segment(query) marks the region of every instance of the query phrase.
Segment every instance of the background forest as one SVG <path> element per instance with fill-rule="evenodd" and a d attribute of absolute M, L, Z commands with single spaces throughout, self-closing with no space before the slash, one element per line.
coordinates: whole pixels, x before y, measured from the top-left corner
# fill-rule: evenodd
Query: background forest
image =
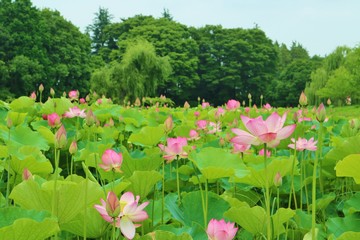
<path fill-rule="evenodd" d="M 187 101 L 194 105 L 199 97 L 219 106 L 229 99 L 246 100 L 251 92 L 253 104 L 260 104 L 260 95 L 264 98 L 263 102 L 269 102 L 274 106 L 297 106 L 300 92 L 305 90 L 310 104 L 317 104 L 330 98 L 333 104 L 343 105 L 347 96 L 351 97 L 353 105 L 360 102 L 360 47 L 352 48 L 341 46 L 324 57 L 309 55 L 305 47 L 295 41 L 291 46 L 272 41 L 257 25 L 250 29 L 235 28 L 227 29 L 219 25 L 209 25 L 199 28 L 189 27 L 173 20 L 169 12 L 164 10 L 161 18 L 140 15 L 114 22 L 108 10 L 100 8 L 85 33 L 61 16 L 61 13 L 47 9 L 40 10 L 32 6 L 31 0 L 0 0 L 0 99 L 7 100 L 32 92 L 37 89 L 41 83 L 45 86 L 45 98 L 52 87 L 58 97 L 68 90 L 77 89 L 82 97 L 95 91 L 99 96 L 103 94 L 120 103 L 133 101 L 137 98 L 165 95 L 179 105 Z"/>

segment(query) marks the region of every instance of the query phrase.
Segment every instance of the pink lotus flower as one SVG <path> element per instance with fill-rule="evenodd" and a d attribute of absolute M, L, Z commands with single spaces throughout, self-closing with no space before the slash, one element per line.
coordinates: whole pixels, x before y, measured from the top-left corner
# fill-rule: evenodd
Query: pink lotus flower
<path fill-rule="evenodd" d="M 209 102 L 203 102 L 202 105 L 203 110 L 204 109 L 208 107 L 210 107 L 210 106 Z"/>
<path fill-rule="evenodd" d="M 79 92 L 77 90 L 73 90 L 69 92 L 68 95 L 71 101 L 72 100 L 77 100 L 79 96 Z"/>
<path fill-rule="evenodd" d="M 226 104 L 226 109 L 229 110 L 234 110 L 240 107 L 240 102 L 232 99 L 230 99 Z"/>
<path fill-rule="evenodd" d="M 64 117 L 71 118 L 77 117 L 84 118 L 86 117 L 85 109 L 82 110 L 80 109 L 76 106 L 75 106 L 71 108 L 70 107 L 68 112 L 65 112 Z"/>
<path fill-rule="evenodd" d="M 265 110 L 271 111 L 272 107 L 269 103 L 266 103 L 263 107 L 265 108 L 263 109 L 267 109 Z"/>
<path fill-rule="evenodd" d="M 162 157 L 167 160 L 167 163 L 169 163 L 178 157 L 181 158 L 187 158 L 188 155 L 183 149 L 184 146 L 187 146 L 187 139 L 182 137 L 179 137 L 175 138 L 168 138 L 167 141 L 167 146 L 165 146 L 162 144 L 157 145 L 159 146 L 159 148 L 166 154 Z"/>
<path fill-rule="evenodd" d="M 53 128 L 60 126 L 61 122 L 60 117 L 57 113 L 54 113 L 47 115 L 46 118 L 48 121 L 48 125 Z"/>
<path fill-rule="evenodd" d="M 103 153 L 102 158 L 102 163 L 98 165 L 107 172 L 108 171 L 121 172 L 119 173 L 123 172 L 120 170 L 122 164 L 123 158 L 121 153 L 118 153 L 111 149 L 108 149 Z"/>
<path fill-rule="evenodd" d="M 266 155 L 267 157 L 271 157 L 271 151 L 267 150 L 266 151 Z M 261 156 L 264 156 L 264 149 L 261 149 L 259 152 L 260 157 Z"/>
<path fill-rule="evenodd" d="M 189 136 L 188 140 L 196 140 L 200 139 L 199 133 L 195 130 L 192 129 L 191 131 L 190 129 Z"/>
<path fill-rule="evenodd" d="M 129 192 L 126 192 L 121 196 L 120 201 L 121 210 L 120 217 L 120 221 L 119 226 L 122 233 L 125 237 L 129 239 L 133 239 L 135 235 L 135 228 L 136 228 L 142 225 L 138 224 L 134 224 L 134 222 L 140 222 L 145 220 L 148 218 L 148 214 L 144 211 L 143 210 L 149 203 L 150 202 L 145 202 L 138 206 L 139 200 L 139 196 L 134 197 L 133 193 Z"/>
<path fill-rule="evenodd" d="M 198 120 L 196 123 L 198 131 L 199 130 L 206 130 L 207 126 L 207 121 L 205 120 Z"/>
<path fill-rule="evenodd" d="M 264 122 L 262 116 L 252 119 L 245 116 L 241 116 L 242 121 L 249 132 L 240 129 L 234 128 L 232 130 L 237 136 L 233 137 L 231 141 L 240 144 L 245 144 L 258 145 L 266 143 L 270 147 L 276 147 L 280 142 L 280 140 L 285 139 L 291 135 L 295 129 L 296 124 L 290 125 L 283 128 L 286 118 L 286 113 L 281 117 L 274 111 Z"/>
<path fill-rule="evenodd" d="M 290 140 L 294 143 L 288 145 L 289 148 L 295 149 L 295 144 L 296 146 L 296 150 L 299 151 L 307 150 L 310 151 L 316 151 L 317 149 L 317 145 L 316 147 L 317 142 L 316 140 L 315 142 L 313 137 L 308 140 L 304 138 L 300 138 L 300 136 L 296 142 L 295 143 L 295 139 L 293 138 Z"/>
<path fill-rule="evenodd" d="M 225 114 L 225 110 L 221 107 L 218 107 L 216 112 L 215 115 L 216 118 L 220 118 L 219 117 L 224 115 Z"/>
<path fill-rule="evenodd" d="M 228 222 L 230 223 L 226 223 L 223 218 L 222 220 L 211 219 L 208 225 L 207 231 L 208 239 L 211 240 L 230 240 L 234 239 L 238 229 L 234 227 L 234 223 Z"/>
<path fill-rule="evenodd" d="M 232 153 L 243 153 L 250 149 L 251 145 L 247 144 L 241 144 L 233 143 L 233 149 Z"/>
<path fill-rule="evenodd" d="M 107 196 L 106 201 L 102 199 L 99 201 L 101 201 L 101 205 L 94 205 L 94 206 L 104 220 L 111 223 L 116 223 L 114 224 L 118 225 L 120 220 L 119 214 L 120 216 L 120 204 L 119 200 L 114 192 L 109 192 Z"/>

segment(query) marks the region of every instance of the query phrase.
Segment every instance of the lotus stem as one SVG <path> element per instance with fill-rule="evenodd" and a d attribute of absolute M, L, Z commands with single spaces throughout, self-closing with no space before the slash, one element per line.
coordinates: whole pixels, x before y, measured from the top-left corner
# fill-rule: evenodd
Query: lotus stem
<path fill-rule="evenodd" d="M 270 240 L 272 239 L 271 218 L 271 209 L 270 204 L 271 206 L 270 199 L 269 183 L 268 179 L 267 162 L 267 153 L 266 155 L 267 149 L 267 145 L 268 144 L 264 143 L 264 156 L 265 174 L 265 203 L 267 223 L 267 239 Z"/>
<path fill-rule="evenodd" d="M 316 157 L 314 163 L 313 169 L 312 186 L 312 231 L 311 229 L 312 235 L 312 239 L 316 239 L 316 180 L 317 172 L 319 157 L 321 153 L 321 147 L 318 147 L 316 154 Z M 319 145 L 321 145 L 322 137 L 322 123 L 320 122 L 319 130 L 318 135 L 318 141 Z"/>

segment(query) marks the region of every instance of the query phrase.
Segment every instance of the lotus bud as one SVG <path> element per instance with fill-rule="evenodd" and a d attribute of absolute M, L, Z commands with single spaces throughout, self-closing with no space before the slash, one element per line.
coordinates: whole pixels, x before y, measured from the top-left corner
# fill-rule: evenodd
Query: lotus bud
<path fill-rule="evenodd" d="M 249 100 L 250 98 L 251 100 L 252 96 L 249 92 L 248 97 Z"/>
<path fill-rule="evenodd" d="M 55 146 L 57 149 L 61 149 L 65 147 L 67 143 L 67 140 L 66 131 L 63 125 L 61 125 L 61 126 L 55 134 Z"/>
<path fill-rule="evenodd" d="M 41 94 L 44 90 L 44 88 L 43 84 L 40 84 L 39 87 L 39 91 Z"/>
<path fill-rule="evenodd" d="M 186 101 L 184 104 L 184 108 L 186 109 L 190 108 L 190 106 L 188 102 Z"/>
<path fill-rule="evenodd" d="M 91 109 L 89 109 L 86 114 L 85 120 L 87 125 L 89 126 L 93 125 L 96 121 L 96 119 Z"/>
<path fill-rule="evenodd" d="M 71 145 L 70 143 L 69 152 L 72 156 L 73 155 L 77 152 L 78 148 L 77 146 L 77 142 L 75 140 L 73 141 L 72 141 Z"/>
<path fill-rule="evenodd" d="M 60 126 L 61 122 L 60 117 L 57 113 L 53 113 L 48 115 L 47 116 L 48 125 L 52 128 L 54 128 Z"/>
<path fill-rule="evenodd" d="M 243 106 L 247 105 L 246 104 L 245 100 L 243 100 L 242 103 Z"/>
<path fill-rule="evenodd" d="M 323 103 L 321 103 L 316 111 L 316 117 L 319 122 L 324 122 L 326 118 L 326 111 Z"/>
<path fill-rule="evenodd" d="M 170 132 L 173 128 L 173 120 L 171 116 L 170 116 L 165 120 L 164 124 L 164 128 L 166 133 Z"/>
<path fill-rule="evenodd" d="M 277 172 L 274 178 L 274 184 L 277 188 L 278 187 L 282 185 L 282 177 L 280 173 L 281 172 Z"/>
<path fill-rule="evenodd" d="M 137 97 L 135 101 L 134 105 L 137 107 L 141 106 L 141 102 L 139 98 Z"/>
<path fill-rule="evenodd" d="M 328 107 L 329 106 L 331 105 L 331 101 L 330 98 L 328 98 L 327 103 Z"/>
<path fill-rule="evenodd" d="M 31 99 L 32 97 L 32 99 L 36 100 L 36 93 L 34 92 L 32 92 L 30 96 Z"/>
<path fill-rule="evenodd" d="M 52 88 L 50 88 L 50 94 L 53 98 L 55 94 L 55 92 L 53 88 Z"/>
<path fill-rule="evenodd" d="M 261 93 L 260 97 L 261 101 L 263 99 L 263 95 Z"/>
<path fill-rule="evenodd" d="M 80 100 L 80 104 L 85 104 L 86 102 L 86 100 L 84 98 L 80 98 L 79 102 Z"/>
<path fill-rule="evenodd" d="M 302 106 L 306 106 L 308 104 L 306 95 L 305 94 L 303 90 L 302 92 L 299 99 L 299 104 Z"/>
<path fill-rule="evenodd" d="M 28 180 L 33 179 L 33 176 L 31 172 L 26 168 L 24 168 L 22 176 L 23 181 L 24 180 Z"/>

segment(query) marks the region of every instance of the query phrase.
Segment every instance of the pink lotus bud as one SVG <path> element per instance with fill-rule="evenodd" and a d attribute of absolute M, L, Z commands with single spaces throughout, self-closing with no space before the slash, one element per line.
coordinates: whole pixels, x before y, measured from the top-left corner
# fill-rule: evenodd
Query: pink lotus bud
<path fill-rule="evenodd" d="M 66 131 L 63 125 L 61 125 L 61 126 L 55 134 L 55 146 L 57 149 L 61 149 L 65 147 L 67 143 L 67 140 Z"/>
<path fill-rule="evenodd" d="M 72 156 L 73 155 L 77 152 L 78 148 L 77 146 L 77 142 L 75 140 L 73 141 L 72 141 L 71 145 L 70 143 L 69 152 Z"/>
<path fill-rule="evenodd" d="M 210 106 L 209 102 L 203 102 L 202 105 L 203 110 L 204 109 Z"/>
<path fill-rule="evenodd" d="M 190 108 L 190 106 L 188 102 L 186 101 L 184 104 L 184 108 L 186 109 Z"/>
<path fill-rule="evenodd" d="M 267 150 L 266 151 L 266 155 L 267 157 L 271 157 L 271 151 Z M 264 156 L 264 149 L 261 149 L 259 152 L 260 157 L 261 156 Z"/>
<path fill-rule="evenodd" d="M 61 122 L 59 115 L 57 113 L 54 113 L 47 115 L 48 125 L 53 128 L 60 126 Z"/>
<path fill-rule="evenodd" d="M 32 97 L 32 99 L 36 100 L 36 93 L 34 92 L 32 92 L 30 96 L 31 99 Z"/>
<path fill-rule="evenodd" d="M 250 108 L 249 107 L 245 107 L 245 113 L 249 114 L 248 113 L 250 112 Z"/>
<path fill-rule="evenodd" d="M 55 94 L 55 92 L 53 88 L 52 87 L 50 90 L 50 94 L 53 98 Z"/>
<path fill-rule="evenodd" d="M 205 130 L 207 126 L 207 121 L 205 120 L 198 120 L 196 123 L 198 129 L 201 130 Z"/>
<path fill-rule="evenodd" d="M 86 102 L 86 100 L 84 98 L 80 98 L 79 102 L 80 100 L 80 104 L 85 104 Z"/>
<path fill-rule="evenodd" d="M 199 117 L 200 113 L 197 111 L 195 111 L 194 114 L 196 118 Z"/>
<path fill-rule="evenodd" d="M 195 130 L 190 130 L 189 135 L 188 141 L 189 140 L 196 140 L 200 139 L 199 133 Z"/>
<path fill-rule="evenodd" d="M 164 125 L 165 132 L 167 132 L 167 133 L 171 131 L 173 128 L 173 120 L 171 116 L 170 116 L 165 120 Z"/>
<path fill-rule="evenodd" d="M 39 87 L 39 91 L 41 94 L 44 90 L 44 88 L 43 84 L 40 84 Z"/>
<path fill-rule="evenodd" d="M 91 109 L 89 109 L 86 114 L 85 120 L 87 125 L 89 126 L 93 125 L 96 121 L 96 119 Z"/>
<path fill-rule="evenodd" d="M 23 181 L 24 180 L 28 180 L 33 179 L 33 176 L 31 172 L 26 168 L 24 168 L 22 176 Z"/>
<path fill-rule="evenodd" d="M 11 118 L 9 117 L 7 117 L 7 128 L 9 128 L 9 129 L 13 126 L 13 122 Z"/>
<path fill-rule="evenodd" d="M 326 118 L 326 111 L 323 103 L 321 103 L 316 111 L 316 117 L 319 122 L 324 122 Z"/>
<path fill-rule="evenodd" d="M 115 218 L 119 216 L 121 209 L 120 205 L 120 201 L 119 200 L 114 192 L 109 192 L 106 201 L 106 211 L 110 217 Z"/>
<path fill-rule="evenodd" d="M 215 115 L 216 118 L 220 118 L 219 117 L 224 115 L 225 114 L 225 110 L 221 107 L 218 107 L 216 112 Z"/>
<path fill-rule="evenodd" d="M 281 172 L 277 172 L 274 178 L 274 184 L 277 188 L 278 187 L 282 185 L 282 177 L 280 173 Z"/>
<path fill-rule="evenodd" d="M 226 142 L 224 138 L 221 137 L 219 140 L 219 144 L 221 147 L 225 146 Z"/>
<path fill-rule="evenodd" d="M 302 106 L 306 106 L 308 104 L 306 95 L 305 94 L 303 90 L 302 92 L 299 99 L 299 104 Z"/>

